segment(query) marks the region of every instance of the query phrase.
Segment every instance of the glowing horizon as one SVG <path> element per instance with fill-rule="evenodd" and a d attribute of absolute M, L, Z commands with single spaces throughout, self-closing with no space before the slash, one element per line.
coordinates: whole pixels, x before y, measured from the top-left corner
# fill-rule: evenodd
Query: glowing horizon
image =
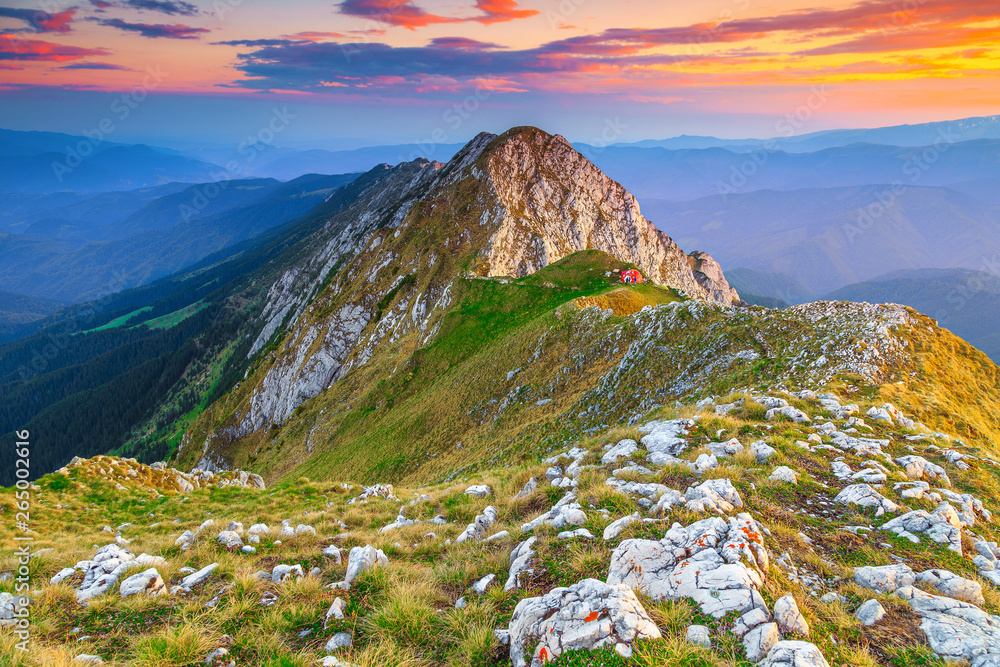
<path fill-rule="evenodd" d="M 623 139 L 686 133 L 712 133 L 718 136 L 767 135 L 769 126 L 807 102 L 814 90 L 823 90 L 824 102 L 803 132 L 840 127 L 872 126 L 995 114 L 1000 108 L 1000 7 L 992 0 L 826 0 L 773 0 L 760 5 L 749 0 L 717 0 L 694 7 L 676 2 L 597 2 L 593 0 L 347 0 L 337 3 L 295 0 L 276 6 L 255 6 L 248 0 L 81 0 L 45 0 L 34 9 L 27 0 L 0 0 L 0 95 L 5 101 L 0 126 L 27 128 L 37 119 L 32 107 L 50 99 L 85 101 L 94 95 L 126 92 L 140 86 L 148 68 L 165 73 L 152 96 L 189 100 L 195 110 L 277 101 L 330 111 L 338 119 L 369 114 L 432 126 L 447 108 L 472 96 L 486 112 L 480 114 L 482 126 L 522 120 L 542 125 L 554 119 L 582 137 L 597 131 L 607 117 L 622 116 L 632 120 Z M 349 136 L 379 136 L 376 125 L 361 118 Z M 392 136 L 420 136 L 423 127 L 406 132 L 389 127 Z M 136 134 L 153 132 L 152 118 L 135 127 Z"/>

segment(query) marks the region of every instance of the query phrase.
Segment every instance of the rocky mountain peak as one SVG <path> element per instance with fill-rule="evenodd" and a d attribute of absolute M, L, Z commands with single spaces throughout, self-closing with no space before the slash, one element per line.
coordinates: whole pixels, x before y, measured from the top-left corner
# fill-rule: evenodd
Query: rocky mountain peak
<path fill-rule="evenodd" d="M 702 252 L 693 261 L 665 234 L 643 216 L 635 197 L 572 147 L 565 138 L 531 127 L 517 127 L 486 142 L 490 135 L 479 135 L 468 147 L 482 148 L 483 155 L 477 162 L 484 165 L 484 177 L 502 209 L 494 219 L 495 229 L 485 247 L 485 275 L 524 277 L 574 252 L 593 249 L 602 250 L 621 260 L 638 266 L 653 282 L 681 289 L 696 298 L 726 304 L 737 302 L 738 296 L 726 281 L 716 262 Z M 463 151 L 455 160 L 465 160 L 469 154 Z M 712 266 L 711 270 L 702 273 L 697 266 Z"/>

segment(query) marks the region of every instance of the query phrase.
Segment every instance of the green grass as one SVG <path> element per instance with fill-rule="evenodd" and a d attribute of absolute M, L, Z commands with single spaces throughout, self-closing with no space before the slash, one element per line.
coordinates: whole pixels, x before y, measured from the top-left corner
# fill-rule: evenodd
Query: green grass
<path fill-rule="evenodd" d="M 152 306 L 146 306 L 125 315 L 118 317 L 103 325 L 87 331 L 83 333 L 91 333 L 121 327 L 128 323 L 132 319 L 152 309 Z"/>
<path fill-rule="evenodd" d="M 168 314 L 149 320 L 133 328 L 141 326 L 147 326 L 154 329 L 169 329 L 211 305 L 210 303 L 203 301 L 199 301 L 195 303 Z"/>

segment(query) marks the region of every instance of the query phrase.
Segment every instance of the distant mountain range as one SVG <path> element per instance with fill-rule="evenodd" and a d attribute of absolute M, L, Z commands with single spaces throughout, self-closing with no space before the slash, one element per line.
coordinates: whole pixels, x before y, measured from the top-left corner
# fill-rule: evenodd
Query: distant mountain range
<path fill-rule="evenodd" d="M 219 250 L 251 238 L 297 218 L 328 198 L 335 190 L 354 179 L 355 175 L 306 175 L 284 184 L 271 178 L 228 182 L 224 188 L 213 184 L 177 187 L 176 183 L 156 190 L 155 194 L 165 193 L 134 209 L 150 195 L 149 190 L 136 196 L 123 195 L 119 198 L 109 194 L 47 211 L 49 217 L 30 223 L 27 234 L 0 234 L 0 289 L 68 302 L 79 302 L 140 285 L 175 272 Z M 123 218 L 101 218 L 100 212 L 111 208 Z M 79 214 L 73 225 L 65 221 L 66 210 Z"/>
<path fill-rule="evenodd" d="M 960 268 L 940 269 L 922 269 L 895 271 L 843 287 L 826 294 L 815 294 L 789 276 L 743 268 L 726 270 L 727 279 L 744 300 L 756 305 L 779 307 L 821 300 L 903 304 L 938 320 L 939 325 L 950 330 L 1000 363 L 1000 274 Z"/>
<path fill-rule="evenodd" d="M 725 148 L 735 152 L 749 152 L 768 145 L 788 153 L 805 153 L 859 143 L 880 144 L 905 147 L 930 146 L 940 139 L 950 137 L 953 133 L 961 136 L 962 141 L 981 139 L 1000 139 L 1000 116 L 976 117 L 956 120 L 866 129 L 854 129 L 823 131 L 794 136 L 783 136 L 772 139 L 750 139 L 730 140 L 707 136 L 696 136 L 684 135 L 668 139 L 615 144 L 614 147 L 661 148 L 675 150 Z"/>
<path fill-rule="evenodd" d="M 708 197 L 689 202 L 643 201 L 643 211 L 647 216 L 686 247 L 711 250 L 723 267 L 742 267 L 789 276 L 817 295 L 896 270 L 963 267 L 977 270 L 1000 250 L 1000 209 L 996 192 L 983 191 L 975 195 L 953 188 L 911 187 L 895 195 L 883 184 L 859 187 L 808 189 L 785 192 L 767 190 L 726 197 Z"/>
<path fill-rule="evenodd" d="M 1000 276 L 991 273 L 961 269 L 922 269 L 890 273 L 865 282 L 847 286 L 826 296 L 826 299 L 876 303 L 900 303 L 936 319 L 941 326 L 950 330 L 1000 363 Z"/>
<path fill-rule="evenodd" d="M 5 193 L 99 192 L 145 188 L 175 181 L 198 182 L 218 180 L 219 166 L 192 159 L 164 149 L 155 149 L 145 145 L 126 145 L 55 133 L 0 130 L 0 182 Z"/>

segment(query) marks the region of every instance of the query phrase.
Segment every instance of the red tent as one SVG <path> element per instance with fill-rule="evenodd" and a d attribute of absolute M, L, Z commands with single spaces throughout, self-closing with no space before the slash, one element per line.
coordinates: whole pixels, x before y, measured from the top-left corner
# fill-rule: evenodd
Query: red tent
<path fill-rule="evenodd" d="M 638 270 L 632 269 L 624 269 L 620 271 L 621 282 L 626 283 L 642 283 L 643 279 L 642 274 Z"/>

